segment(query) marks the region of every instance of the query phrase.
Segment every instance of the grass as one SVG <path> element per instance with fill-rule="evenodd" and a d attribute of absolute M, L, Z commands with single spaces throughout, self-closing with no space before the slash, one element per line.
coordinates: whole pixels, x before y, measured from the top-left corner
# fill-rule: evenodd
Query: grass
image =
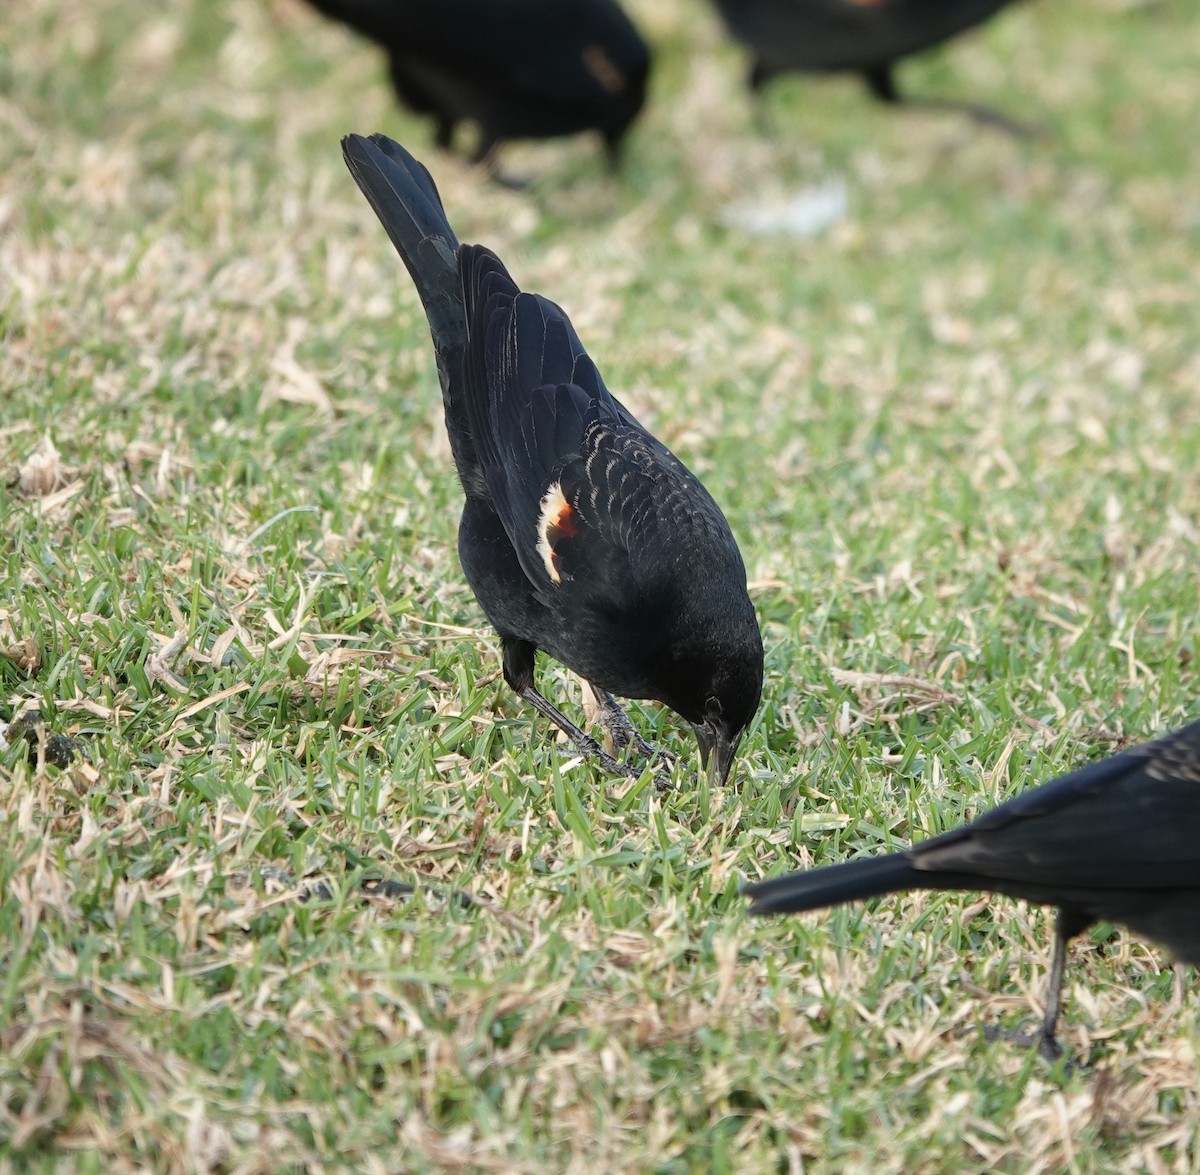
<path fill-rule="evenodd" d="M 965 895 L 913 896 L 791 920 L 747 921 L 738 880 L 897 846 L 947 827 L 1018 790 L 1195 716 L 1200 442 L 1198 15 L 1192 4 L 1073 0 L 1015 7 L 981 32 L 902 69 L 912 91 L 964 95 L 1045 127 L 1043 138 L 1017 143 L 947 115 L 900 115 L 869 105 L 851 79 L 788 79 L 771 91 L 764 127 L 740 89 L 741 61 L 706 8 L 689 0 L 636 6 L 659 52 L 652 100 L 614 182 L 590 142 L 514 147 L 504 165 L 534 180 L 525 192 L 502 191 L 431 147 L 428 128 L 394 109 L 376 53 L 293 3 L 176 0 L 147 16 L 114 0 L 31 0 L 7 16 L 0 48 L 0 429 L 0 669 L 10 712 L 34 702 L 53 729 L 87 742 L 89 762 L 38 770 L 16 746 L 0 759 L 0 1171 L 1193 1172 L 1199 1169 L 1195 990 L 1174 1005 L 1171 968 L 1155 949 L 1100 927 L 1072 950 L 1063 1039 L 1088 1068 L 1070 1075 L 973 1030 L 1037 1016 L 1052 932 L 1044 911 Z M 522 283 L 564 304 L 612 388 L 707 480 L 741 540 L 768 649 L 765 699 L 728 788 L 697 781 L 685 729 L 651 705 L 634 707 L 646 734 L 685 754 L 673 795 L 613 782 L 574 760 L 497 680 L 496 643 L 456 568 L 457 505 L 425 323 L 406 275 L 339 160 L 338 136 L 381 129 L 428 159 L 460 237 L 494 246 Z M 850 215 L 814 241 L 748 237 L 722 225 L 725 206 L 749 194 L 768 198 L 844 176 Z M 381 875 L 430 885 L 410 902 L 363 897 L 358 882 Z M 327 878 L 333 896 L 301 903 L 290 879 Z M 578 701 L 571 679 L 549 665 L 547 688 Z"/>

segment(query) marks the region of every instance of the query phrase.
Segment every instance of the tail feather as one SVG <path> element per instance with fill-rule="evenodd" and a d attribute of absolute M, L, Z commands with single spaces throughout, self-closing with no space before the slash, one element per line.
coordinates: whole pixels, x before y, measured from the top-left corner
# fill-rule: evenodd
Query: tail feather
<path fill-rule="evenodd" d="M 795 872 L 744 887 L 742 892 L 751 899 L 750 913 L 754 915 L 808 911 L 908 889 L 929 887 L 935 877 L 914 867 L 906 853 L 895 853 L 878 857 L 856 860 L 813 870 Z"/>
<path fill-rule="evenodd" d="M 464 366 L 468 337 L 459 267 L 460 245 L 447 219 L 437 188 L 427 169 L 398 144 L 380 134 L 366 138 L 352 133 L 342 139 L 343 156 L 352 176 L 371 205 L 408 270 L 421 299 L 432 336 L 441 387 L 448 434 L 456 467 L 468 497 L 487 497 L 484 477 L 472 439 L 472 430 L 465 401 Z"/>
<path fill-rule="evenodd" d="M 367 139 L 353 133 L 342 139 L 343 155 L 350 172 L 388 234 L 410 274 L 425 308 L 439 361 L 444 352 L 460 352 L 465 342 L 465 327 L 457 261 L 458 241 L 446 217 L 437 188 L 426 168 L 398 144 L 379 134 Z"/>

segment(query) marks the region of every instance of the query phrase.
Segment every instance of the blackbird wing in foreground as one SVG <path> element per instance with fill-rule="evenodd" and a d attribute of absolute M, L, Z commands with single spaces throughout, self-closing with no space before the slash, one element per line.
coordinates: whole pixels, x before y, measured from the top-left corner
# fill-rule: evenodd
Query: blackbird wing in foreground
<path fill-rule="evenodd" d="M 459 531 L 459 559 L 478 601 L 501 638 L 504 674 L 508 685 L 610 770 L 633 775 L 543 697 L 534 684 L 535 653 L 540 648 L 585 678 L 601 701 L 601 714 L 620 749 L 632 741 L 645 750 L 611 695 L 661 701 L 692 724 L 713 779 L 726 780 L 741 735 L 757 708 L 762 686 L 763 648 L 739 550 L 721 511 L 701 483 L 610 394 L 564 312 L 546 298 L 520 291 L 497 256 L 483 246 L 457 244 L 429 173 L 400 146 L 385 137 L 343 139 L 345 162 L 403 258 L 426 309 L 438 364 L 447 429 L 466 500 Z"/>
<path fill-rule="evenodd" d="M 771 79 L 786 72 L 858 72 L 878 101 L 959 109 L 980 120 L 1020 134 L 1025 130 L 997 113 L 974 105 L 934 99 L 904 99 L 895 83 L 894 66 L 900 59 L 936 45 L 988 19 L 1011 0 L 777 0 L 715 0 L 730 33 L 751 51 L 750 86 L 755 92 Z"/>
<path fill-rule="evenodd" d="M 1040 1042 L 1046 1056 L 1059 1054 L 1055 1037 L 1067 941 L 1099 921 L 1112 921 L 1168 948 L 1180 961 L 1200 963 L 1200 728 L 1200 722 L 1090 765 L 1022 794 L 969 823 L 900 852 L 782 876 L 745 887 L 752 914 L 799 912 L 906 890 L 983 890 L 1058 907 L 1055 947 Z"/>
<path fill-rule="evenodd" d="M 594 130 L 600 133 L 613 165 L 617 162 L 622 138 L 644 103 L 651 52 L 617 0 L 309 0 L 317 9 L 377 42 L 387 52 L 394 89 L 402 103 L 435 119 L 437 145 L 449 150 L 459 122 L 474 122 L 480 131 L 474 161 L 488 159 L 498 144 L 509 139 L 543 139 Z"/>

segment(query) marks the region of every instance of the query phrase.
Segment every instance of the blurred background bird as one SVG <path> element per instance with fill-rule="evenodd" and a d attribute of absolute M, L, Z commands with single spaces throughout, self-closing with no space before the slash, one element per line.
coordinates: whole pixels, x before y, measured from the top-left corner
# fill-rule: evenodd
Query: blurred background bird
<path fill-rule="evenodd" d="M 474 123 L 478 133 L 470 158 L 494 168 L 494 151 L 503 142 L 516 139 L 541 139 L 598 131 L 612 166 L 618 165 L 624 135 L 643 106 L 651 60 L 649 48 L 616 0 L 310 0 L 314 7 L 378 43 L 387 52 L 392 83 L 402 104 L 434 120 L 436 144 L 445 149 L 454 148 L 461 123 Z"/>
<path fill-rule="evenodd" d="M 998 113 L 981 106 L 937 98 L 907 98 L 900 93 L 895 76 L 895 64 L 901 59 L 938 44 L 987 20 L 1012 0 L 715 0 L 730 33 L 751 51 L 749 85 L 756 94 L 771 79 L 788 72 L 858 72 L 874 97 L 883 102 L 962 110 L 978 119 L 1021 134 L 1026 128 Z"/>

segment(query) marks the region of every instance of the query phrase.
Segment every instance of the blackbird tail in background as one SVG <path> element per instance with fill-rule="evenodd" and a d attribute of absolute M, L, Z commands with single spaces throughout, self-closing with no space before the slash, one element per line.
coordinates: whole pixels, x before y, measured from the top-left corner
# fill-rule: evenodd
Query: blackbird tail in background
<path fill-rule="evenodd" d="M 1061 1011 L 1068 944 L 1070 940 L 1088 928 L 1091 918 L 1068 906 L 1058 910 L 1055 925 L 1055 934 L 1050 971 L 1047 976 L 1043 1016 L 1040 1029 L 1036 1036 L 988 1025 L 981 1030 L 986 1040 L 1004 1040 L 1022 1047 L 1036 1048 L 1040 1055 L 1051 1064 L 1064 1058 L 1064 1050 L 1057 1037 L 1057 1026 Z M 1066 1066 L 1067 1072 L 1074 1068 L 1074 1064 L 1068 1060 Z"/>
<path fill-rule="evenodd" d="M 750 914 L 759 915 L 808 911 L 908 889 L 933 888 L 931 882 L 940 880 L 937 875 L 915 868 L 903 852 L 879 857 L 857 860 L 814 870 L 793 873 L 746 886 L 742 892 L 751 899 Z"/>

